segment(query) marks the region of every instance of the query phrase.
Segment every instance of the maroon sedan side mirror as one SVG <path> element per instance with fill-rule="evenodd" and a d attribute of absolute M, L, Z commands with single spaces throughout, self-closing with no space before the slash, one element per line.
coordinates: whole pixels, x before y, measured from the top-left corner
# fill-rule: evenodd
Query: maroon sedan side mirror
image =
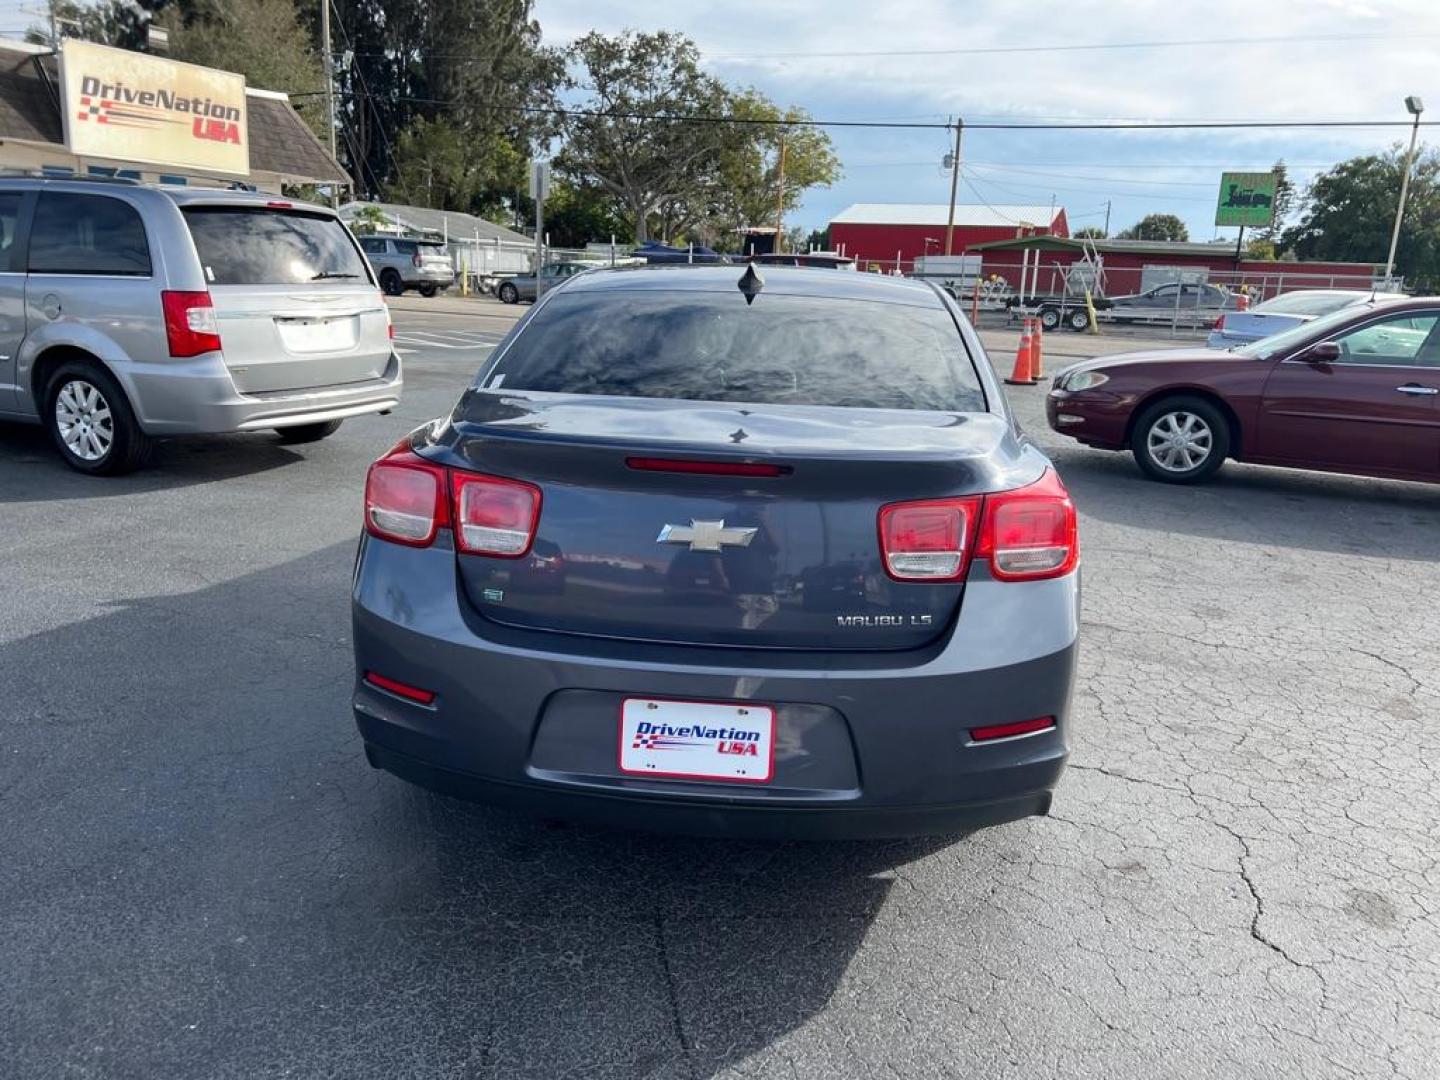
<path fill-rule="evenodd" d="M 1302 354 L 1301 359 L 1307 362 L 1320 364 L 1338 362 L 1342 357 L 1342 347 L 1335 341 L 1322 341 L 1312 346 Z"/>

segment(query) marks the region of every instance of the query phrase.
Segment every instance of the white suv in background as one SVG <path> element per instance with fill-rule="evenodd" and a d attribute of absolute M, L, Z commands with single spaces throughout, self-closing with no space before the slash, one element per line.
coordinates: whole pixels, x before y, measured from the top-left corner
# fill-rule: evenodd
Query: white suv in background
<path fill-rule="evenodd" d="M 369 265 L 349 231 L 330 209 L 253 193 L 140 184 L 123 180 L 0 179 L 0 419 L 44 424 L 68 464 L 89 474 L 122 474 L 143 462 L 153 437 L 273 429 L 287 442 L 315 441 L 334 432 L 346 417 L 389 411 L 401 398 L 402 376 L 387 308 Z"/>

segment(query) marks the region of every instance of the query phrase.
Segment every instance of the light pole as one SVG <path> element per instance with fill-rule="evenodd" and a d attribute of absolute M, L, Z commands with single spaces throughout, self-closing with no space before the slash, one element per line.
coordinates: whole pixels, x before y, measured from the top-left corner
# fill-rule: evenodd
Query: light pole
<path fill-rule="evenodd" d="M 1385 280 L 1388 287 L 1394 265 L 1398 240 L 1408 193 L 1408 186 L 1417 144 L 1420 119 L 1424 107 L 1422 99 L 1418 96 L 1412 95 L 1405 98 L 1405 106 L 1414 119 L 1410 144 L 1404 163 L 1400 192 L 1385 271 Z"/>

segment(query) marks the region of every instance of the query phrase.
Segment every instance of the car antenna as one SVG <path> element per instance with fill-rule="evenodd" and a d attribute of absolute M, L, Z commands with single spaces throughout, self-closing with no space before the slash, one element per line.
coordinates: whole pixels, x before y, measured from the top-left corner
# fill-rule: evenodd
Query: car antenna
<path fill-rule="evenodd" d="M 748 307 L 764 287 L 764 280 L 758 272 L 753 263 L 748 265 L 745 273 L 738 282 L 738 287 L 746 299 Z"/>

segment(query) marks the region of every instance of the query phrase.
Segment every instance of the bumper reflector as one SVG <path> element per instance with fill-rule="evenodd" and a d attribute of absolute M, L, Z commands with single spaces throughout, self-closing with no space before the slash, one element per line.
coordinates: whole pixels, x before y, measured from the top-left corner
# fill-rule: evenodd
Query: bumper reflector
<path fill-rule="evenodd" d="M 1052 729 L 1056 726 L 1055 717 L 1047 716 L 1010 723 L 981 727 L 969 730 L 973 742 L 996 741 L 1040 732 Z"/>
<path fill-rule="evenodd" d="M 421 704 L 428 705 L 432 704 L 437 696 L 435 692 L 419 688 L 397 681 L 376 673 L 367 671 L 364 676 L 364 681 L 372 686 L 408 700 Z"/>

